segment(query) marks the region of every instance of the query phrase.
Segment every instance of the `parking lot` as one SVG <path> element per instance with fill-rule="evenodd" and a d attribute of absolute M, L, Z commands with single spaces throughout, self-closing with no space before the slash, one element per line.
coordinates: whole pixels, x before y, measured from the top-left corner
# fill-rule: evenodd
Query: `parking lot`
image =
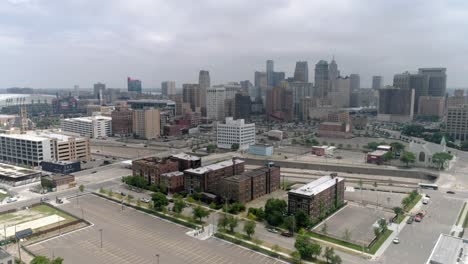
<path fill-rule="evenodd" d="M 370 204 L 376 205 L 377 203 L 381 206 L 388 208 L 401 207 L 401 203 L 402 199 L 408 195 L 406 194 L 398 193 L 367 190 L 362 190 L 356 189 L 352 191 L 345 191 L 345 200 L 351 201 L 359 203 Z"/>
<path fill-rule="evenodd" d="M 327 234 L 333 237 L 339 238 L 343 238 L 346 229 L 351 232 L 350 240 L 357 244 L 364 245 L 368 245 L 375 237 L 373 229 L 373 224 L 381 218 L 388 219 L 394 216 L 394 214 L 380 210 L 349 204 L 348 205 L 330 218 L 319 225 L 313 230 L 320 232 L 325 222 L 327 225 Z"/>
<path fill-rule="evenodd" d="M 93 195 L 88 195 L 79 199 L 84 211 L 85 219 L 91 222 L 94 226 L 49 240 L 29 246 L 29 250 L 36 254 L 48 256 L 60 256 L 68 263 L 156 263 L 156 253 L 161 263 L 182 264 L 191 263 L 283 263 L 274 259 L 214 238 L 203 241 L 185 235 L 188 229 L 126 207 L 123 212 L 119 205 Z M 69 204 L 61 206 L 64 210 L 76 213 L 81 209 Z M 102 230 L 102 249 L 101 247 L 100 230 Z"/>

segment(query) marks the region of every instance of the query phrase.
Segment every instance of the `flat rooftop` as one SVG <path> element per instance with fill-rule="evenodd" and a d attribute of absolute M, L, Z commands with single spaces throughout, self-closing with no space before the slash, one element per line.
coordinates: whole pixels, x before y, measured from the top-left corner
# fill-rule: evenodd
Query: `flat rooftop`
<path fill-rule="evenodd" d="M 79 122 L 92 122 L 94 120 L 112 120 L 112 118 L 111 117 L 103 116 L 90 116 L 86 117 L 70 118 L 68 118 L 63 120 Z"/>
<path fill-rule="evenodd" d="M 288 192 L 291 193 L 309 196 L 316 195 L 325 190 L 335 185 L 337 179 L 339 183 L 345 179 L 338 177 L 324 176 L 320 178 L 301 187 L 295 190 L 292 190 Z"/>
<path fill-rule="evenodd" d="M 178 171 L 172 171 L 174 172 L 164 173 L 159 176 L 164 177 L 168 177 L 168 178 L 176 176 L 181 176 L 185 173 Z"/>
<path fill-rule="evenodd" d="M 191 155 L 184 153 L 180 153 L 178 154 L 172 155 L 172 157 L 184 160 L 195 161 L 201 160 L 201 158 L 197 156 Z"/>
<path fill-rule="evenodd" d="M 0 137 L 16 139 L 23 140 L 32 141 L 41 142 L 47 139 L 48 138 L 36 136 L 35 135 L 23 134 L 1 134 Z"/>
<path fill-rule="evenodd" d="M 382 156 L 389 151 L 381 150 L 376 150 L 367 154 L 370 154 L 368 155 L 378 156 Z"/>
<path fill-rule="evenodd" d="M 468 259 L 468 240 L 443 234 L 441 234 L 428 260 L 427 264 L 448 264 L 467 263 Z M 460 261 L 457 259 L 460 258 Z"/>
<path fill-rule="evenodd" d="M 232 166 L 233 165 L 233 161 L 231 160 L 228 160 L 224 161 L 206 166 L 194 169 L 189 169 L 184 171 L 186 172 L 194 174 L 203 174 L 209 171 L 212 171 L 221 169 Z M 235 163 L 238 164 L 244 163 L 244 161 L 239 159 L 235 159 Z"/>
<path fill-rule="evenodd" d="M 12 178 L 18 178 L 34 174 L 41 173 L 40 171 L 36 170 L 28 169 L 21 167 L 3 163 L 0 163 L 0 176 Z"/>

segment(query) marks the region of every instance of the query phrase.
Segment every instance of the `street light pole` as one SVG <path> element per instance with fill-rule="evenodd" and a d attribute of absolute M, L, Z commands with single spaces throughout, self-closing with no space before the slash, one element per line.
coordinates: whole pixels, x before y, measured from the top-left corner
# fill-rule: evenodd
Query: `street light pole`
<path fill-rule="evenodd" d="M 102 248 L 103 247 L 103 243 L 102 239 L 103 229 L 99 229 L 100 235 L 100 248 Z"/>
<path fill-rule="evenodd" d="M 155 254 L 156 264 L 159 264 L 159 254 L 156 254 L 156 256 Z"/>

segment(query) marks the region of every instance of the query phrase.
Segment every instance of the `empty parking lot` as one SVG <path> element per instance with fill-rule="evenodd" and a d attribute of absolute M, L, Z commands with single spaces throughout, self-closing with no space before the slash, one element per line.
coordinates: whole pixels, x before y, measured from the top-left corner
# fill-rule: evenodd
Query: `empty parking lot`
<path fill-rule="evenodd" d="M 203 241 L 185 235 L 188 229 L 159 219 L 128 208 L 123 211 L 119 205 L 93 195 L 88 195 L 79 199 L 84 211 L 85 218 L 94 224 L 94 226 L 40 243 L 27 247 L 34 253 L 40 255 L 64 257 L 66 263 L 155 263 L 155 255 L 159 255 L 160 263 L 182 264 L 189 263 L 283 263 L 274 259 L 213 238 Z M 62 208 L 73 213 L 81 213 L 79 208 L 70 204 L 66 204 Z M 101 249 L 100 229 L 102 229 L 102 247 Z"/>

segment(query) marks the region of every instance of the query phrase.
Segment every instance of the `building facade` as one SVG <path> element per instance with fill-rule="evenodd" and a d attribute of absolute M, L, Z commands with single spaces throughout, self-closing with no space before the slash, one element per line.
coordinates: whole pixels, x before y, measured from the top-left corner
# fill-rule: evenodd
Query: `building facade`
<path fill-rule="evenodd" d="M 89 117 L 71 118 L 62 120 L 62 124 L 61 126 L 63 131 L 68 132 L 76 133 L 82 136 L 85 136 L 91 138 L 104 138 L 112 135 L 112 126 L 111 122 L 112 118 L 104 116 L 91 116 Z"/>
<path fill-rule="evenodd" d="M 128 77 L 127 80 L 128 92 L 131 92 L 142 93 L 142 84 L 141 80 L 133 79 L 130 77 Z"/>
<path fill-rule="evenodd" d="M 446 127 L 445 131 L 456 140 L 461 142 L 468 141 L 468 104 L 462 104 L 464 105 L 450 106 L 447 108 Z"/>
<path fill-rule="evenodd" d="M 209 71 L 205 70 L 201 70 L 199 73 L 199 80 L 200 98 L 200 105 L 202 110 L 201 111 L 204 117 L 206 115 L 207 95 L 207 91 L 211 86 Z"/>
<path fill-rule="evenodd" d="M 201 99 L 200 88 L 198 84 L 183 84 L 183 89 L 182 94 L 183 98 L 183 102 L 191 104 L 190 105 L 190 107 L 193 112 L 201 112 Z"/>
<path fill-rule="evenodd" d="M 111 120 L 112 128 L 112 132 L 114 136 L 127 137 L 133 134 L 133 111 L 127 107 L 117 107 L 111 114 L 112 122 Z"/>
<path fill-rule="evenodd" d="M 414 109 L 414 98 L 415 94 L 414 89 L 402 89 L 390 87 L 389 88 L 379 89 L 379 99 L 378 114 L 377 118 L 379 121 L 396 122 L 408 122 L 413 119 Z"/>
<path fill-rule="evenodd" d="M 418 116 L 433 116 L 438 117 L 440 118 L 444 116 L 445 104 L 445 97 L 422 96 L 421 96 L 419 98 L 418 109 L 417 114 L 418 112 Z"/>
<path fill-rule="evenodd" d="M 372 89 L 377 90 L 382 88 L 383 86 L 383 77 L 381 76 L 373 76 L 372 79 Z"/>
<path fill-rule="evenodd" d="M 255 144 L 255 132 L 256 132 L 254 123 L 246 124 L 244 119 L 235 120 L 231 117 L 227 117 L 224 123 L 218 123 L 217 128 L 217 147 L 225 149 L 230 149 L 233 144 L 239 144 L 239 149 L 244 150 L 248 149 L 250 145 Z"/>
<path fill-rule="evenodd" d="M 179 165 L 177 161 L 169 158 L 162 159 L 152 157 L 154 158 L 147 158 L 133 161 L 132 166 L 133 176 L 140 176 L 144 177 L 147 181 L 149 185 L 161 185 L 161 177 L 160 179 L 161 174 L 173 172 L 178 171 Z"/>
<path fill-rule="evenodd" d="M 220 121 L 224 120 L 225 116 L 225 109 L 226 91 L 224 87 L 212 87 L 208 89 L 207 90 L 207 118 L 216 121 Z"/>
<path fill-rule="evenodd" d="M 432 96 L 445 96 L 446 92 L 446 83 L 447 81 L 446 68 L 419 68 L 419 72 L 420 74 L 424 74 L 429 76 L 429 82 L 428 91 L 427 95 Z"/>
<path fill-rule="evenodd" d="M 309 72 L 308 65 L 307 61 L 297 61 L 296 64 L 294 74 L 294 81 L 299 82 L 309 83 Z"/>
<path fill-rule="evenodd" d="M 160 110 L 152 108 L 148 108 L 144 109 L 137 109 L 133 110 L 133 124 L 132 128 L 134 136 L 139 138 L 148 139 L 154 139 L 159 137 L 161 132 L 160 119 Z"/>
<path fill-rule="evenodd" d="M 288 211 L 290 214 L 294 214 L 299 211 L 306 213 L 313 222 L 325 215 L 326 212 L 340 207 L 344 202 L 344 197 L 345 181 L 343 178 L 330 176 L 324 176 L 297 189 L 288 192 Z"/>
<path fill-rule="evenodd" d="M 161 87 L 162 95 L 166 97 L 168 97 L 176 95 L 176 85 L 175 81 L 165 81 L 161 83 Z"/>

